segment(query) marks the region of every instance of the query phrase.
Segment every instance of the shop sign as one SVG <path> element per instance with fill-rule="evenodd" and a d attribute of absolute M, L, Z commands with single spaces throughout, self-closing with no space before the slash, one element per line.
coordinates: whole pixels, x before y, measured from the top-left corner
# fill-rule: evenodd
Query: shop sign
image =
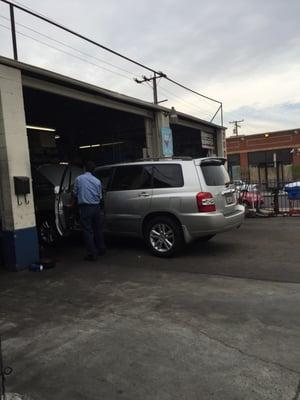
<path fill-rule="evenodd" d="M 201 138 L 202 148 L 209 149 L 215 149 L 214 140 L 213 134 L 207 132 L 201 131 Z"/>

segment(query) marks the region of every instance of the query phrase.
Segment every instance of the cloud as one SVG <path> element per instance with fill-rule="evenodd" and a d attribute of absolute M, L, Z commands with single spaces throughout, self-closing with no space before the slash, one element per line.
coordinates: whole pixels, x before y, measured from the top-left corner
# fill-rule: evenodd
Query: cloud
<path fill-rule="evenodd" d="M 296 103 L 283 103 L 267 107 L 255 106 L 244 106 L 227 113 L 225 113 L 225 121 L 228 127 L 227 136 L 232 135 L 232 126 L 230 126 L 229 121 L 235 120 L 237 115 L 243 116 L 244 122 L 240 124 L 241 126 L 239 132 L 243 134 L 262 133 L 272 131 L 290 129 L 295 129 L 300 127 L 299 114 L 300 116 L 300 102 Z"/>
<path fill-rule="evenodd" d="M 298 104 L 300 100 L 300 26 L 299 22 L 300 0 L 264 0 L 234 0 L 209 2 L 202 0 L 188 0 L 184 2 L 175 2 L 171 0 L 154 0 L 150 3 L 145 0 L 109 0 L 100 2 L 96 0 L 71 0 L 44 2 L 37 0 L 22 0 L 22 3 L 83 34 L 109 47 L 156 69 L 161 70 L 182 83 L 211 97 L 219 99 L 224 103 L 224 110 L 235 119 L 247 118 L 246 109 L 260 110 L 261 114 L 252 116 L 251 130 L 263 131 L 265 126 L 272 126 L 276 129 L 295 124 L 300 125 L 292 110 L 285 109 L 285 119 L 280 114 L 280 104 Z M 47 26 L 17 12 L 17 21 L 68 44 L 99 59 L 103 59 L 128 71 L 123 72 L 91 58 L 86 60 L 125 75 L 126 78 L 66 55 L 51 50 L 19 36 L 20 53 L 26 61 L 97 84 L 104 87 L 151 101 L 151 89 L 134 84 L 132 78 L 149 72 L 83 42 Z M 178 109 L 205 118 L 213 115 L 216 106 L 165 82 L 160 82 L 160 98 L 169 98 L 169 105 L 175 105 Z M 8 55 L 12 48 L 6 43 L 10 36 L 0 28 L 0 53 Z M 8 15 L 4 5 L 0 3 L 0 13 Z"/>

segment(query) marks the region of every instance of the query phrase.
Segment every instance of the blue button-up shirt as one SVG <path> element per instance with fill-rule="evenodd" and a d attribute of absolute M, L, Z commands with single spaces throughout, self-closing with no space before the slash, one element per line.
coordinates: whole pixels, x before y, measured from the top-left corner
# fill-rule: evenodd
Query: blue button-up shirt
<path fill-rule="evenodd" d="M 74 188 L 73 192 L 77 199 L 79 205 L 86 204 L 99 204 L 101 200 L 102 196 L 102 186 L 100 180 L 93 175 L 89 172 L 87 172 L 77 177 L 74 184 Z"/>

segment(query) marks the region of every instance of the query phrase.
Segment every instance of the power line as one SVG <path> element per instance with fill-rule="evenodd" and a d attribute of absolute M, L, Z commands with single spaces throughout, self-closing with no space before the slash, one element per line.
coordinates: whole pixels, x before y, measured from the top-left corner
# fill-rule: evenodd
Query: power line
<path fill-rule="evenodd" d="M 197 109 L 197 113 L 201 112 L 210 118 L 211 118 L 211 114 L 208 113 L 208 111 L 203 112 L 202 110 L 193 104 L 186 101 L 187 100 L 180 99 L 182 98 L 167 89 L 163 88 L 165 87 L 160 87 L 160 91 L 167 95 L 170 95 L 178 101 L 187 106 L 194 109 L 195 112 Z"/>
<path fill-rule="evenodd" d="M 243 120 L 235 120 L 233 121 L 229 121 L 230 124 L 234 124 L 233 133 L 234 135 L 238 136 L 238 129 L 242 127 L 238 124 L 245 121 Z"/>
<path fill-rule="evenodd" d="M 25 25 L 20 23 L 16 23 L 16 25 L 20 26 L 30 31 L 48 39 L 63 46 L 71 49 L 85 56 L 95 59 L 100 62 L 104 63 L 134 76 L 134 73 L 98 58 L 87 53 L 81 51 L 63 42 L 53 38 L 29 27 Z M 21 35 L 27 38 L 37 41 L 39 43 L 47 46 L 63 53 L 70 56 L 75 57 L 85 62 L 103 69 L 110 72 L 114 73 L 116 72 L 89 62 L 81 58 L 50 45 L 37 39 L 27 35 L 19 31 L 16 32 Z M 134 79 L 137 83 L 147 83 L 152 90 L 153 88 L 149 82 L 159 78 L 159 83 L 164 74 L 158 76 L 149 78 L 143 76 L 143 80 Z M 160 88 L 162 92 L 167 92 L 173 96 L 173 97 L 178 98 L 181 103 L 184 103 L 190 107 L 192 107 L 199 112 L 204 113 L 201 111 L 194 105 L 185 101 L 180 99 L 180 97 L 165 89 Z M 0 15 L 1 18 L 9 21 L 9 18 L 2 15 Z M 131 79 L 122 74 L 118 74 L 118 75 L 126 78 L 131 80 Z M 211 117 L 211 114 L 205 113 L 206 116 Z M 156 96 L 156 101 L 153 103 L 158 104 L 158 100 Z M 9 27 L 5 27 L 7 29 L 11 29 Z M 4 26 L 0 24 L 3 28 Z"/>
<path fill-rule="evenodd" d="M 61 52 L 67 55 L 75 58 L 101 69 L 112 73 L 132 81 L 132 79 L 125 75 L 101 66 L 99 66 L 99 65 L 86 60 L 78 56 L 58 48 L 33 37 L 23 33 L 24 32 L 16 31 L 18 34 L 26 38 L 30 39 L 57 51 Z M 8 30 L 10 30 L 10 28 L 0 24 L 0 26 Z"/>
<path fill-rule="evenodd" d="M 155 74 L 159 75 L 161 73 L 143 64 L 97 42 L 87 37 L 76 32 L 71 29 L 56 22 L 47 17 L 32 10 L 18 2 L 12 2 L 8 0 L 0 0 L 4 3 L 9 5 L 10 9 L 11 17 L 11 25 L 13 41 L 14 49 L 14 55 L 17 60 L 17 51 L 16 38 L 14 26 L 14 14 L 13 9 L 15 8 L 40 19 L 79 38 L 83 40 L 107 51 L 115 55 L 149 71 Z M 217 112 L 216 112 L 211 121 L 215 118 L 219 110 L 221 111 L 221 124 L 223 124 L 223 111 L 222 102 L 207 96 L 188 87 L 170 78 L 166 75 L 163 75 L 165 79 L 174 84 L 203 98 L 219 104 L 220 105 Z M 37 40 L 32 38 L 30 39 Z M 75 57 L 74 55 L 71 56 Z"/>
<path fill-rule="evenodd" d="M 66 27 L 50 19 L 49 18 L 42 15 L 38 15 L 35 11 L 31 11 L 26 7 L 26 8 L 10 1 L 6 0 L 0 0 L 8 5 L 12 5 L 16 8 L 24 12 L 39 18 L 44 21 L 49 23 L 59 28 L 64 30 L 69 33 L 86 41 L 111 53 L 116 55 L 145 69 L 151 72 L 156 72 L 155 70 L 141 63 L 130 58 L 99 43 Z"/>
<path fill-rule="evenodd" d="M 16 25 L 20 26 L 30 31 L 48 39 L 54 42 L 73 50 L 83 55 L 94 59 L 105 64 L 113 67 L 129 74 L 133 76 L 132 77 L 136 75 L 136 74 L 121 67 L 119 67 L 113 64 L 94 56 L 77 49 L 65 43 L 51 37 L 29 27 L 25 25 L 20 23 L 16 23 Z M 0 15 L 1 18 L 10 21 L 10 19 L 9 18 L 2 15 Z"/>
<path fill-rule="evenodd" d="M 164 77 L 169 81 L 178 86 L 195 94 L 202 97 L 217 103 L 221 104 L 221 102 L 219 101 L 202 94 L 201 93 L 191 89 L 168 77 L 168 76 Z"/>
<path fill-rule="evenodd" d="M 194 104 L 182 99 L 181 98 L 179 95 L 177 95 L 164 87 L 161 86 L 160 89 L 162 91 L 176 98 L 180 101 L 191 107 L 193 107 L 193 108 L 198 110 L 199 112 L 199 108 Z"/>
<path fill-rule="evenodd" d="M 154 104 L 158 104 L 157 84 L 157 79 L 164 77 L 166 76 L 162 73 L 158 73 L 160 74 L 158 76 L 155 72 L 153 77 L 148 78 L 145 76 L 141 77 L 144 79 L 140 80 L 136 78 L 134 79 L 136 83 L 141 84 L 147 82 L 145 83 L 153 82 L 153 87 L 152 85 L 153 90 L 153 94 Z"/>

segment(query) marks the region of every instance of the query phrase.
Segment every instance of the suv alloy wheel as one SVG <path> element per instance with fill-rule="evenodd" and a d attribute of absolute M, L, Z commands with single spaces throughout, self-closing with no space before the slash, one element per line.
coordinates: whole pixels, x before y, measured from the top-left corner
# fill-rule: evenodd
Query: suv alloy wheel
<path fill-rule="evenodd" d="M 58 233 L 56 229 L 55 223 L 49 218 L 44 218 L 40 223 L 38 227 L 38 231 L 40 239 L 42 243 L 48 245 L 52 245 L 56 243 L 58 239 Z"/>
<path fill-rule="evenodd" d="M 162 257 L 169 257 L 171 256 L 180 249 L 183 243 L 183 236 L 182 231 L 179 225 L 175 220 L 170 217 L 162 216 L 151 219 L 148 223 L 146 227 L 144 236 L 146 244 L 152 253 L 157 256 Z"/>

